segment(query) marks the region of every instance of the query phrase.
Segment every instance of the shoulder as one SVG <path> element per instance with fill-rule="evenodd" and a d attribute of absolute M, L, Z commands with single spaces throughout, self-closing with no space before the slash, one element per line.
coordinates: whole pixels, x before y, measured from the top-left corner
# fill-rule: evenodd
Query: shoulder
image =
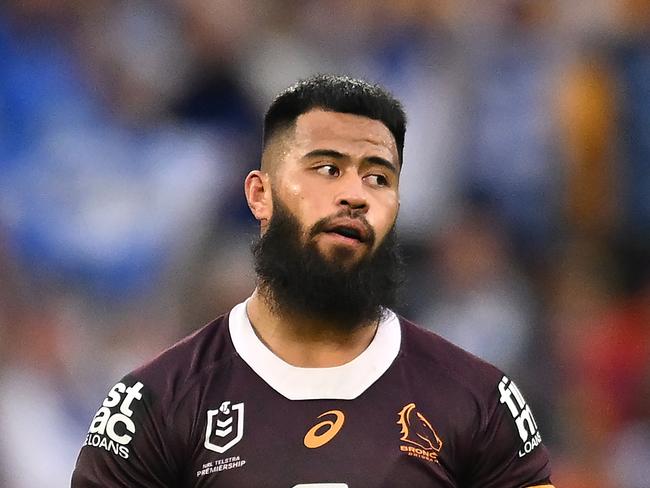
<path fill-rule="evenodd" d="M 528 486 L 543 485 L 550 475 L 550 466 L 547 452 L 542 443 L 541 435 L 531 410 L 520 390 L 501 370 L 433 333 L 405 319 L 400 318 L 402 333 L 402 354 L 410 376 L 417 378 L 417 389 L 428 391 L 431 402 L 446 412 L 451 442 L 459 459 L 463 459 L 463 471 L 468 479 L 475 480 L 472 486 Z"/>
<path fill-rule="evenodd" d="M 402 317 L 399 317 L 402 331 L 402 344 L 401 351 L 407 361 L 421 368 L 425 368 L 453 382 L 466 389 L 474 395 L 482 396 L 489 395 L 505 374 L 498 368 L 454 344 L 433 332 L 422 327 Z"/>
<path fill-rule="evenodd" d="M 485 428 L 499 408 L 499 386 L 506 376 L 500 369 L 465 350 L 436 334 L 410 321 L 400 317 L 402 336 L 400 359 L 414 388 L 423 392 L 428 392 L 426 396 L 432 401 L 454 413 L 458 428 L 465 427 L 468 432 L 475 432 Z"/>
<path fill-rule="evenodd" d="M 137 369 L 133 373 L 146 374 L 152 374 L 162 366 L 171 367 L 175 370 L 181 370 L 188 374 L 195 374 L 221 360 L 230 353 L 234 353 L 228 330 L 228 320 L 229 314 L 223 314 L 191 334 L 180 340 Z"/>
<path fill-rule="evenodd" d="M 168 408 L 207 372 L 212 371 L 231 360 L 235 354 L 228 329 L 228 314 L 224 314 L 176 343 L 151 360 L 131 372 L 127 377 L 132 382 L 141 382 L 153 403 L 163 403 Z"/>
<path fill-rule="evenodd" d="M 101 404 L 91 423 L 74 472 L 72 486 L 151 486 L 152 480 L 169 480 L 169 486 L 177 486 L 176 479 L 183 468 L 184 450 L 188 444 L 196 418 L 193 414 L 193 403 L 185 407 L 185 414 L 176 417 L 172 416 L 187 393 L 203 377 L 205 371 L 213 371 L 232 358 L 234 351 L 229 337 L 227 316 L 221 316 L 169 348 L 147 363 L 127 375 L 112 387 Z"/>

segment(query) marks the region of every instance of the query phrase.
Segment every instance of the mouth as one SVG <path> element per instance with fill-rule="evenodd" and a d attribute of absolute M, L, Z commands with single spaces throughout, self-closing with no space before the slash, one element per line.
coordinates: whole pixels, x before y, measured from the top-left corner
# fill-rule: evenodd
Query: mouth
<path fill-rule="evenodd" d="M 340 243 L 347 245 L 352 245 L 357 246 L 362 244 L 367 245 L 372 244 L 372 231 L 367 224 L 362 221 L 354 219 L 345 218 L 343 219 L 337 219 L 322 228 L 321 232 L 335 239 Z"/>
<path fill-rule="evenodd" d="M 346 238 L 355 240 L 359 242 L 364 242 L 365 240 L 362 232 L 355 228 L 343 226 L 337 226 L 327 231 L 327 233 L 340 235 Z"/>

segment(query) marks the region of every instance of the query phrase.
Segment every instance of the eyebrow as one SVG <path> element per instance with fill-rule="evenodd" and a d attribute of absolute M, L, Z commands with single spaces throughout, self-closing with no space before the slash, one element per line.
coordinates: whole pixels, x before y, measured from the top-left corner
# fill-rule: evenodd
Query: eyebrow
<path fill-rule="evenodd" d="M 349 156 L 336 150 L 328 149 L 315 149 L 304 155 L 304 158 L 327 157 L 335 159 L 342 159 L 349 158 Z M 365 161 L 372 164 L 384 167 L 393 173 L 398 175 L 398 171 L 394 164 L 384 158 L 377 156 L 369 156 L 362 159 Z"/>

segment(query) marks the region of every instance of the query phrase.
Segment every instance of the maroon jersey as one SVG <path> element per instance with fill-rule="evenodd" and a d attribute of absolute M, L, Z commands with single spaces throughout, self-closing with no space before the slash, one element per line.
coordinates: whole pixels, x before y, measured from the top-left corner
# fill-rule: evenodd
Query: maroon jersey
<path fill-rule="evenodd" d="M 329 488 L 414 487 L 512 488 L 548 484 L 551 468 L 532 412 L 516 385 L 499 370 L 433 334 L 387 311 L 369 348 L 348 364 L 330 368 L 298 368 L 285 363 L 262 344 L 249 322 L 244 302 L 121 380 L 110 391 L 93 420 L 77 462 L 72 481 L 72 488 L 101 487 Z"/>

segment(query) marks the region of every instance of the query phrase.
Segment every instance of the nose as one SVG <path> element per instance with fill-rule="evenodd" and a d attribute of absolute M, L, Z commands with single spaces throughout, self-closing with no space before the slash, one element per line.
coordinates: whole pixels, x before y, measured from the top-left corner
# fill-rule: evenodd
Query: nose
<path fill-rule="evenodd" d="M 357 175 L 348 175 L 348 178 L 341 178 L 341 190 L 336 198 L 336 202 L 337 206 L 344 207 L 364 213 L 368 211 L 368 203 L 363 186 L 362 179 Z"/>

